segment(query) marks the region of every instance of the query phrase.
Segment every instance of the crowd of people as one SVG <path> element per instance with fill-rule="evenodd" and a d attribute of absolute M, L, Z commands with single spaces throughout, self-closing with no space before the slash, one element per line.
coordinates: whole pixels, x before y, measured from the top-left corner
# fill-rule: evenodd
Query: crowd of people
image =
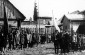
<path fill-rule="evenodd" d="M 48 43 L 49 42 L 53 42 L 54 44 L 55 53 L 59 53 L 59 52 L 63 53 L 70 52 L 71 49 L 73 52 L 79 50 L 80 50 L 80 51 L 85 49 L 85 35 L 83 34 L 79 34 L 75 33 L 72 35 L 68 32 L 66 31 L 62 32 L 58 32 L 57 30 L 53 33 L 50 35 L 49 34 L 47 38 L 47 35 L 43 34 L 39 35 L 37 33 L 33 33 L 27 29 L 20 29 L 14 28 L 10 28 L 8 33 L 6 37 L 6 35 L 4 35 L 3 29 L 0 29 L 0 51 L 4 51 L 5 49 L 10 50 L 11 50 L 15 49 L 13 50 L 18 49 L 29 48 L 30 46 L 30 48 L 34 46 L 38 46 L 38 44 L 43 44 L 47 42 Z M 61 48 L 61 52 L 60 50 Z"/>
<path fill-rule="evenodd" d="M 68 31 L 62 32 L 60 32 L 56 31 L 54 35 L 55 35 L 54 38 L 55 36 L 53 43 L 54 41 L 55 53 L 59 53 L 59 51 L 62 53 L 67 53 L 71 51 L 74 51 L 72 52 L 77 51 L 79 50 L 80 51 L 85 49 L 85 35 L 83 34 L 73 33 L 73 35 L 71 35 Z M 60 50 L 61 48 L 61 52 Z"/>
<path fill-rule="evenodd" d="M 6 49 L 10 50 L 17 49 L 21 49 L 31 47 L 35 46 L 33 45 L 38 45 L 39 41 L 37 40 L 39 39 L 36 34 L 37 33 L 32 33 L 25 29 L 22 29 L 20 30 L 16 28 L 11 28 L 8 33 L 6 37 L 6 34 L 5 36 L 3 31 L 4 30 L 0 29 L 0 51 L 4 51 Z"/>
<path fill-rule="evenodd" d="M 38 46 L 38 44 L 46 44 L 44 43 L 52 41 L 51 40 L 51 38 L 48 38 L 48 41 L 45 39 L 47 39 L 45 34 L 40 34 L 39 36 L 39 34 L 35 32 L 35 33 L 30 30 L 27 28 L 23 28 L 19 29 L 15 28 L 9 28 L 8 33 L 6 31 L 7 35 L 8 36 L 4 35 L 4 31 L 1 27 L 0 29 L 0 51 L 9 50 L 21 49 L 26 48 L 32 48 L 34 46 Z"/>

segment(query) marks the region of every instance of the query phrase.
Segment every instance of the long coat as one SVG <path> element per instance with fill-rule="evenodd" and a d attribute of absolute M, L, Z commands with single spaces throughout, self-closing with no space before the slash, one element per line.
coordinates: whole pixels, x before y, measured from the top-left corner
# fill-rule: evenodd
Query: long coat
<path fill-rule="evenodd" d="M 22 34 L 20 34 L 20 44 L 24 44 L 24 40 L 25 42 L 24 37 L 26 37 Z"/>

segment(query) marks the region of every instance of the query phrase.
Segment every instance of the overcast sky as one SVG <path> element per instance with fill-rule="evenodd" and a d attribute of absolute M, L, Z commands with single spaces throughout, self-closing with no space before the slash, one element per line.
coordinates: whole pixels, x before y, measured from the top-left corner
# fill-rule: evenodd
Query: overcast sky
<path fill-rule="evenodd" d="M 61 16 L 62 18 L 62 15 L 67 14 L 65 13 L 72 12 L 78 10 L 83 11 L 81 10 L 85 10 L 85 0 L 37 0 L 35 1 L 39 4 L 37 4 L 39 11 L 39 16 L 48 16 L 52 17 L 53 16 L 52 13 L 52 9 L 53 11 L 54 17 L 58 18 L 58 20 Z M 35 0 L 9 0 L 13 5 L 14 3 L 14 6 L 20 10 L 26 17 L 28 19 L 31 17 L 33 17 L 34 5 Z"/>

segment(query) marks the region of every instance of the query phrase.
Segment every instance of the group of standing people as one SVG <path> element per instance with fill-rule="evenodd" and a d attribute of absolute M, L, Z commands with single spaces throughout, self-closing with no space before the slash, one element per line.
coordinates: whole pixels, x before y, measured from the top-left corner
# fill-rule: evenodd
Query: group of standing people
<path fill-rule="evenodd" d="M 74 53 L 74 51 L 80 50 L 81 52 L 82 48 L 84 49 L 85 45 L 84 41 L 85 43 L 85 37 L 81 37 L 83 36 L 79 37 L 79 34 L 78 36 L 75 32 L 72 36 L 69 32 L 66 32 L 68 31 L 62 32 L 55 31 L 54 38 L 54 42 L 53 40 L 54 43 L 55 53 L 60 53 L 58 52 L 64 53 L 68 53 L 71 49 Z M 82 47 L 82 46 L 83 46 L 84 47 Z"/>
<path fill-rule="evenodd" d="M 68 33 L 66 31 L 65 33 L 61 32 L 60 33 L 57 31 L 56 30 L 55 34 L 54 38 L 55 36 L 54 41 L 55 53 L 59 53 L 60 51 L 59 50 L 61 49 L 61 53 L 68 52 L 69 52 L 70 41 L 70 37 Z"/>
<path fill-rule="evenodd" d="M 44 34 L 40 35 L 38 35 L 35 33 L 33 33 L 26 29 L 22 30 L 24 29 L 19 30 L 17 29 L 10 29 L 7 35 L 7 38 L 4 34 L 3 29 L 0 29 L 0 51 L 3 51 L 5 49 L 11 49 L 9 50 L 16 49 L 21 49 L 25 48 L 32 47 L 35 45 L 38 46 L 39 43 L 44 44 L 45 43 L 47 39 L 45 35 Z M 53 36 L 49 36 L 52 38 L 49 38 L 49 41 L 52 41 L 54 43 L 55 53 L 59 53 L 59 52 L 63 53 L 70 52 L 68 51 L 73 50 L 74 51 L 80 49 L 78 50 L 84 49 L 85 43 L 85 35 L 77 35 L 75 32 L 72 36 L 69 32 L 65 31 L 66 32 L 60 32 L 56 31 L 51 35 Z"/>
<path fill-rule="evenodd" d="M 36 35 L 34 34 L 36 33 L 32 33 L 26 30 L 21 29 L 23 30 L 14 29 L 10 29 L 8 35 L 7 33 L 7 37 L 5 37 L 1 29 L 0 34 L 0 51 L 3 51 L 5 49 L 10 49 L 8 50 L 17 49 L 21 49 L 25 48 L 32 47 L 36 44 L 37 45 L 38 44 L 38 40 L 36 39 L 38 39 Z"/>

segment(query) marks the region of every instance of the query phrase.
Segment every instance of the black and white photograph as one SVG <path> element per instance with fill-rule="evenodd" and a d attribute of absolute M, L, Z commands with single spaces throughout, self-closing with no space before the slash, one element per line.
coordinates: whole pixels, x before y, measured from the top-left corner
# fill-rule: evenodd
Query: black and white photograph
<path fill-rule="evenodd" d="M 0 0 L 0 55 L 85 55 L 85 0 Z"/>

